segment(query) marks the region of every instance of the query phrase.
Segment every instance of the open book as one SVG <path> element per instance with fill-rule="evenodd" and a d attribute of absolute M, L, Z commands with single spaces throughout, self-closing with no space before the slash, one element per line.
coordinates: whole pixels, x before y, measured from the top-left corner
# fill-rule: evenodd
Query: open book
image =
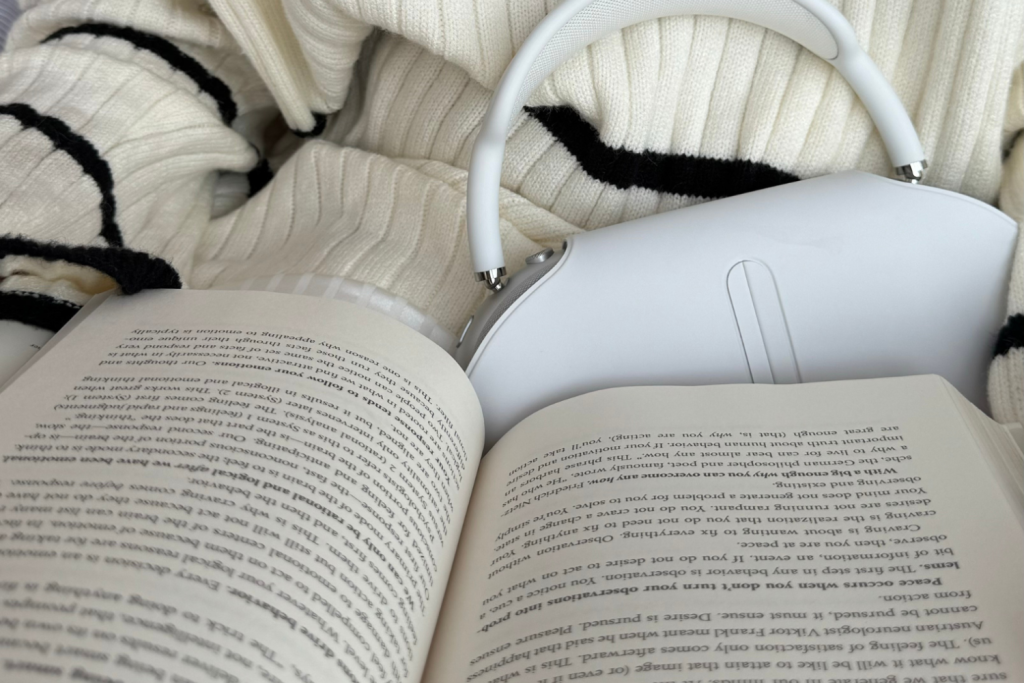
<path fill-rule="evenodd" d="M 1010 430 L 990 420 L 935 376 L 788 386 L 647 387 L 606 390 L 559 403 L 527 418 L 484 455 L 481 412 L 468 379 L 444 351 L 392 319 L 342 302 L 267 293 L 185 291 L 113 297 L 76 319 L 0 395 L 0 681 L 315 682 L 425 681 L 429 683 L 606 680 L 658 682 L 1024 682 L 1024 460 Z"/>

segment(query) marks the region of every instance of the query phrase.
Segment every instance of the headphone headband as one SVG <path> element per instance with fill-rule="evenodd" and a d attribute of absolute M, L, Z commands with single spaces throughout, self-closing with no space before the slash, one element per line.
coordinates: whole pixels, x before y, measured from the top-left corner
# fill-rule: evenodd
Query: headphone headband
<path fill-rule="evenodd" d="M 476 275 L 493 289 L 500 289 L 505 264 L 499 235 L 498 200 L 505 143 L 511 124 L 536 87 L 561 64 L 581 49 L 613 31 L 650 19 L 686 14 L 712 15 L 744 20 L 779 32 L 836 66 L 864 104 L 879 131 L 898 176 L 917 183 L 926 164 L 920 141 L 903 105 L 879 69 L 858 44 L 853 29 L 840 11 L 824 0 L 565 0 L 536 27 L 520 48 L 502 76 L 486 114 L 473 151 L 468 180 L 467 216 L 471 254 Z"/>

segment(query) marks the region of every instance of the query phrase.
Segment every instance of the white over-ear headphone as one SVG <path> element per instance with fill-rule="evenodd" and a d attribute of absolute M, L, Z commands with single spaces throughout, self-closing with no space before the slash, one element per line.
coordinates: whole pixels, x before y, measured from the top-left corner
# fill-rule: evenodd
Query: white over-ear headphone
<path fill-rule="evenodd" d="M 1005 295 L 1017 232 L 1014 221 L 989 205 L 953 192 L 917 184 L 926 165 L 921 144 L 906 111 L 881 72 L 858 45 L 852 27 L 827 0 L 566 0 L 534 30 L 504 73 L 476 141 L 469 173 L 468 224 L 474 272 L 492 291 L 464 330 L 455 354 L 472 381 L 484 412 L 488 444 L 535 410 L 572 396 L 608 387 L 659 384 L 786 383 L 934 373 L 942 375 L 979 406 L 985 406 L 985 372 L 1005 310 Z M 505 142 L 511 123 L 535 87 L 573 53 L 611 31 L 644 20 L 682 13 L 710 14 L 746 20 L 779 31 L 837 67 L 870 113 L 901 181 L 856 171 L 825 175 L 650 216 L 569 237 L 559 254 L 549 249 L 527 258 L 525 266 L 506 281 L 498 220 L 499 186 Z"/>
<path fill-rule="evenodd" d="M 579 50 L 614 31 L 639 22 L 662 17 L 686 14 L 712 15 L 740 19 L 769 28 L 788 37 L 835 66 L 859 96 L 880 133 L 898 177 L 913 183 L 919 181 L 926 164 L 924 152 L 908 114 L 887 80 L 858 43 L 854 31 L 842 13 L 826 0 L 566 0 L 542 21 L 527 38 L 507 68 L 494 95 L 474 147 L 468 181 L 468 227 L 472 260 L 477 279 L 485 281 L 490 289 L 501 289 L 505 263 L 499 235 L 498 198 L 506 138 L 514 119 L 537 86 L 560 65 Z"/>

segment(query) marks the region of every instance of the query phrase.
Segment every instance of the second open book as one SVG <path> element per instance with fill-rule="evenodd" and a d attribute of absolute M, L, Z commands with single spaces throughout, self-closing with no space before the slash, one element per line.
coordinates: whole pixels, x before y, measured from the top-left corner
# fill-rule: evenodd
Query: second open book
<path fill-rule="evenodd" d="M 484 456 L 480 407 L 462 370 L 440 348 L 393 320 L 342 302 L 255 292 L 157 292 L 109 300 L 74 323 L 0 394 L 0 633 L 4 680 L 307 681 L 697 681 L 1024 681 L 1024 530 L 1024 459 L 1009 430 L 992 422 L 938 377 L 923 377 L 790 386 L 650 387 L 607 390 L 553 405 L 523 421 Z"/>

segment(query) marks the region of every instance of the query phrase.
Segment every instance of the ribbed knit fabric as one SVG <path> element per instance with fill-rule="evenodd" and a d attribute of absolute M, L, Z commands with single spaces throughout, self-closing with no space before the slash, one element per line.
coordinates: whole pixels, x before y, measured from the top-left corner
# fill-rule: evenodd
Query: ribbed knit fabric
<path fill-rule="evenodd" d="M 0 240 L 0 318 L 4 293 L 25 291 L 79 304 L 96 287 L 51 264 L 79 263 L 121 282 L 128 273 L 138 286 L 212 287 L 275 274 L 337 275 L 390 291 L 456 333 L 484 296 L 471 277 L 465 233 L 465 181 L 472 144 L 492 90 L 517 47 L 555 3 L 551 0 L 214 0 L 208 5 L 197 0 L 36 0 L 15 27 L 0 66 L 0 223 L 17 240 Z M 884 149 L 863 107 L 833 68 L 781 36 L 739 21 L 705 17 L 676 17 L 638 25 L 601 40 L 562 66 L 539 89 L 511 133 L 503 171 L 502 230 L 509 265 L 569 234 L 782 182 L 852 168 L 888 175 Z M 1020 67 L 1024 54 L 1024 4 L 1017 0 L 835 0 L 915 120 L 929 159 L 927 183 L 980 198 L 1024 220 L 1024 108 Z M 1024 420 L 1024 252 L 1017 258 L 1008 321 L 991 376 L 992 409 L 1000 420 Z M 63 132 L 54 120 L 85 141 L 95 154 L 58 148 Z M 48 243 L 71 247 L 57 254 Z"/>
<path fill-rule="evenodd" d="M 20 14 L 20 6 L 16 0 L 0 0 L 0 47 L 6 43 L 6 39 L 11 27 L 16 19 Z"/>
<path fill-rule="evenodd" d="M 1024 239 L 1019 239 L 1008 296 L 1007 321 L 997 342 L 996 354 L 989 373 L 989 397 L 993 415 L 999 421 L 1024 423 Z M 1001 209 L 1018 221 L 1019 228 L 1024 232 L 1024 64 L 1014 72 L 1003 132 L 1008 140 L 999 204 Z"/>

